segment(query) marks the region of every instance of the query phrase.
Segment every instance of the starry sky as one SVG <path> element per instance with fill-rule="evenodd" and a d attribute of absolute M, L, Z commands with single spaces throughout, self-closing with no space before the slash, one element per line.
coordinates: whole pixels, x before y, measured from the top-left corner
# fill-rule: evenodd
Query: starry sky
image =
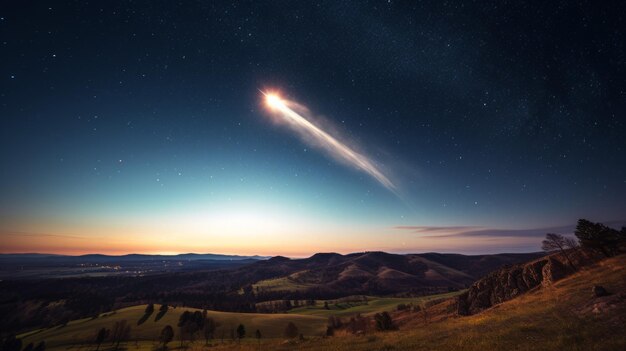
<path fill-rule="evenodd" d="M 623 4 L 559 1 L 449 1 L 445 2 L 357 1 L 180 1 L 37 1 L 0 4 L 0 163 L 0 235 L 2 252 L 105 253 L 156 253 L 201 252 L 304 256 L 320 251 L 462 252 L 467 253 L 538 251 L 542 235 L 549 231 L 570 233 L 578 217 L 618 225 L 626 220 L 626 64 Z M 367 174 L 333 157 L 272 118 L 260 92 L 270 90 L 309 109 L 311 121 L 379 166 L 398 188 L 392 192 Z"/>

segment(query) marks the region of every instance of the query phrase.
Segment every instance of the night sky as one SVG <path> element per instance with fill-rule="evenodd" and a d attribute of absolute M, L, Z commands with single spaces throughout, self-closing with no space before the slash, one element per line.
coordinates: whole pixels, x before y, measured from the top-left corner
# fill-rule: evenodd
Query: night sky
<path fill-rule="evenodd" d="M 625 9 L 619 2 L 524 1 L 370 2 L 317 1 L 227 2 L 191 1 L 14 2 L 0 4 L 0 132 L 0 235 L 2 252 L 116 253 L 137 252 L 198 252 L 306 255 L 319 251 L 466 252 L 538 251 L 542 235 L 549 230 L 567 233 L 580 217 L 616 225 L 626 220 L 626 96 Z M 398 188 L 393 192 L 362 171 L 337 160 L 272 117 L 260 91 L 272 91 L 309 109 L 312 122 L 375 163 Z"/>

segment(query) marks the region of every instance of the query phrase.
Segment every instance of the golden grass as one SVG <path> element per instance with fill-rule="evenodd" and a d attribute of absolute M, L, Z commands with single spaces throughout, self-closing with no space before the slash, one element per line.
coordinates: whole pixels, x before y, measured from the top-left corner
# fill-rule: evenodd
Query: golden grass
<path fill-rule="evenodd" d="M 84 319 L 70 322 L 65 326 L 45 329 L 20 335 L 23 339 L 24 344 L 44 340 L 48 348 L 63 347 L 70 345 L 87 344 L 92 342 L 98 330 L 103 327 L 111 329 L 116 321 L 126 320 L 131 325 L 131 343 L 151 341 L 157 340 L 163 327 L 170 324 L 178 332 L 176 327 L 181 314 L 186 310 L 193 311 L 198 310 L 191 308 L 170 308 L 166 314 L 159 320 L 155 321 L 159 306 L 155 305 L 156 311 L 144 323 L 137 325 L 138 320 L 142 318 L 146 305 L 140 305 L 118 310 L 113 313 L 106 313 L 95 319 Z M 290 322 L 294 322 L 302 334 L 309 336 L 319 336 L 325 333 L 327 319 L 322 317 L 297 315 L 277 314 L 233 313 L 226 312 L 208 311 L 208 315 L 216 320 L 220 325 L 215 334 L 216 338 L 229 338 L 231 328 L 236 328 L 240 324 L 244 325 L 249 336 L 253 336 L 258 328 L 266 338 L 274 338 L 281 337 L 286 326 Z"/>
<path fill-rule="evenodd" d="M 285 341 L 278 333 L 274 339 L 263 338 L 260 347 L 254 339 L 247 338 L 240 344 L 229 342 L 216 342 L 210 347 L 203 346 L 202 341 L 191 344 L 188 350 L 327 350 L 331 351 L 390 350 L 449 350 L 460 351 L 510 350 L 519 351 L 542 350 L 600 350 L 604 351 L 626 350 L 626 303 L 619 303 L 602 313 L 583 312 L 594 300 L 591 295 L 591 286 L 602 285 L 611 292 L 617 293 L 626 291 L 626 254 L 602 262 L 558 282 L 551 287 L 532 292 L 473 316 L 445 318 L 440 320 L 433 318 L 427 324 L 420 311 L 403 315 L 404 323 L 399 331 L 380 333 L 375 333 L 359 336 L 345 335 L 327 338 L 316 336 L 323 330 L 325 318 L 310 316 L 284 315 L 261 315 L 254 325 L 248 315 L 237 317 L 246 327 L 249 336 L 253 336 L 257 324 L 261 330 L 283 329 L 288 317 L 317 318 L 309 321 L 316 325 L 307 332 L 308 337 L 303 341 Z M 93 335 L 99 325 L 111 326 L 105 317 L 96 320 L 73 324 L 61 329 L 40 332 L 26 338 L 26 342 L 39 338 L 69 342 L 76 335 L 76 346 L 81 342 L 81 335 Z M 147 333 L 145 338 L 136 343 L 132 342 L 125 345 L 128 351 L 151 351 L 158 344 L 151 341 L 158 333 L 160 326 Z M 95 349 L 91 345 L 70 347 L 57 344 L 56 349 L 77 349 L 89 351 Z M 173 310 L 167 324 L 175 325 L 177 318 L 182 309 Z M 446 304 L 431 307 L 430 313 L 442 315 Z M 144 307 L 135 307 L 135 320 Z M 295 323 L 302 329 L 306 320 L 302 319 Z M 82 326 L 86 327 L 87 334 L 80 330 Z M 264 333 L 265 336 L 272 336 L 272 332 Z M 272 318 L 280 318 L 278 322 Z"/>

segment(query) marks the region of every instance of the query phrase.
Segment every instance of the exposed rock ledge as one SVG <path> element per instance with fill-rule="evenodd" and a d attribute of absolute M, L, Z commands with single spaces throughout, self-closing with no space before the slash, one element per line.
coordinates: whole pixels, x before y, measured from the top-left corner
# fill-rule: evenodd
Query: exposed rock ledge
<path fill-rule="evenodd" d="M 471 315 L 518 296 L 533 289 L 547 286 L 560 279 L 576 271 L 570 266 L 564 256 L 558 252 L 530 262 L 506 267 L 489 274 L 471 285 L 469 289 L 457 298 L 458 315 Z M 591 264 L 599 259 L 598 255 L 588 250 L 578 249 L 567 252 L 573 262 L 576 269 Z"/>

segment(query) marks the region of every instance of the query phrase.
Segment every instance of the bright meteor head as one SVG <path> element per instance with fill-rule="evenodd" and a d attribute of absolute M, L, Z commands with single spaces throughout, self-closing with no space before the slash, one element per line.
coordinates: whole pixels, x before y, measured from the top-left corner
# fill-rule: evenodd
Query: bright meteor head
<path fill-rule="evenodd" d="M 265 95 L 265 99 L 268 106 L 275 109 L 281 107 L 285 105 L 278 95 L 270 93 L 266 94 Z"/>

